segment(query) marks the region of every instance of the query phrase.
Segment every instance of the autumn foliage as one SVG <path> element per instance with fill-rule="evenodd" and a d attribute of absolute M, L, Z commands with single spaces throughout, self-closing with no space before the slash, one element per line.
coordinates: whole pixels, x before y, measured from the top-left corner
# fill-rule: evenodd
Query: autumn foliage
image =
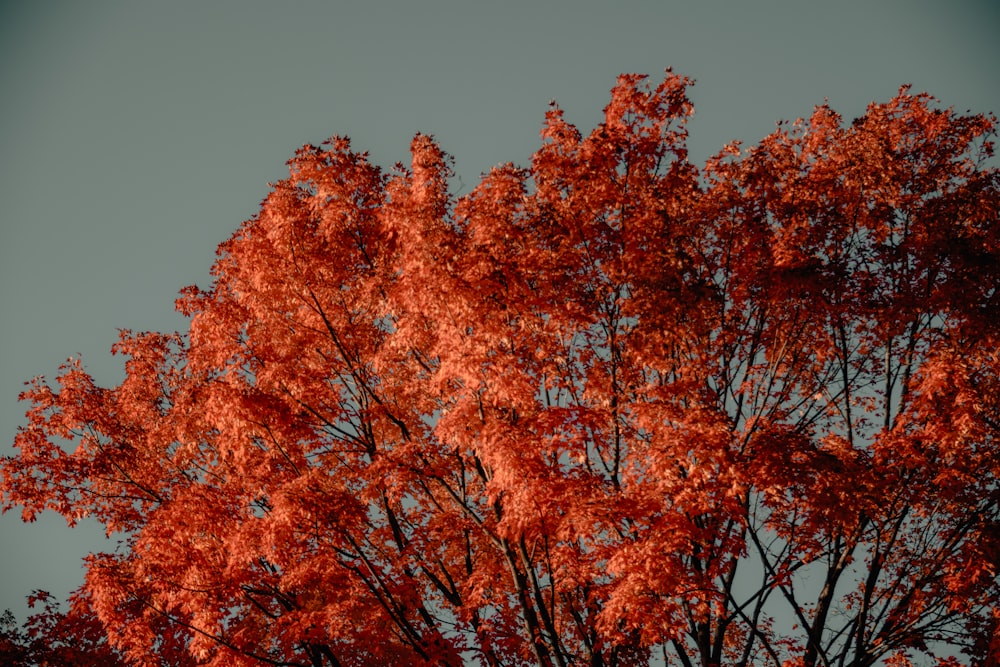
<path fill-rule="evenodd" d="M 990 164 L 994 118 L 956 113 L 906 89 L 849 124 L 825 105 L 806 120 L 781 125 L 752 149 L 730 144 L 700 168 L 687 160 L 688 80 L 669 72 L 659 85 L 633 75 L 619 78 L 601 124 L 586 137 L 553 105 L 529 168 L 501 164 L 463 197 L 450 192 L 450 159 L 430 136 L 413 139 L 411 164 L 383 172 L 341 137 L 299 150 L 256 214 L 220 247 L 211 289 L 186 288 L 177 306 L 191 321 L 187 334 L 123 333 L 114 350 L 126 358 L 126 379 L 116 388 L 99 388 L 77 360 L 68 362 L 54 384 L 37 378 L 22 397 L 31 405 L 13 456 L 2 462 L 4 508 L 22 507 L 26 521 L 48 508 L 73 521 L 92 516 L 123 540 L 118 552 L 92 555 L 78 600 L 101 620 L 108 643 L 132 664 L 209 665 L 833 665 L 998 663 L 1000 614 L 1000 176 Z"/>
<path fill-rule="evenodd" d="M 22 628 L 17 626 L 14 615 L 8 610 L 0 618 L 0 663 L 6 667 L 129 667 L 121 653 L 109 645 L 104 627 L 86 598 L 86 591 L 76 592 L 65 611 L 46 591 L 36 591 L 27 598 L 33 612 Z"/>

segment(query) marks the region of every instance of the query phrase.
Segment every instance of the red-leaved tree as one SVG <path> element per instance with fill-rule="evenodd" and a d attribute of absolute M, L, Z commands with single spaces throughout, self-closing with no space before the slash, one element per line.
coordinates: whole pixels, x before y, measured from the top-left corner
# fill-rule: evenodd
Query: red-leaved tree
<path fill-rule="evenodd" d="M 449 192 L 450 159 L 430 136 L 413 139 L 411 166 L 384 173 L 341 137 L 299 150 L 256 214 L 220 247 L 211 289 L 187 288 L 177 306 L 191 321 L 186 335 L 124 332 L 114 350 L 126 358 L 126 378 L 117 388 L 98 387 L 77 360 L 68 362 L 53 385 L 37 378 L 23 396 L 32 406 L 15 443 L 20 452 L 2 462 L 4 508 L 22 507 L 26 521 L 48 508 L 73 521 L 92 516 L 123 539 L 119 551 L 89 556 L 83 595 L 115 648 L 134 664 L 261 665 L 754 665 L 997 664 L 1000 647 L 1000 175 L 988 164 L 995 118 L 956 113 L 906 89 L 848 125 L 825 105 L 806 120 L 783 125 L 748 151 L 731 144 L 700 168 L 686 159 L 687 79 L 669 72 L 659 85 L 633 74 L 619 78 L 601 124 L 585 137 L 552 106 L 530 167 L 498 166 L 464 197 Z"/>
<path fill-rule="evenodd" d="M 63 611 L 57 601 L 48 592 L 36 591 L 28 597 L 28 602 L 33 611 L 23 626 L 19 627 L 12 612 L 6 610 L 0 618 L 0 663 L 6 667 L 129 667 L 120 652 L 109 645 L 103 624 L 96 616 L 86 597 L 87 592 L 83 590 L 72 595 L 67 610 Z M 190 659 L 174 664 L 180 667 L 191 664 Z"/>

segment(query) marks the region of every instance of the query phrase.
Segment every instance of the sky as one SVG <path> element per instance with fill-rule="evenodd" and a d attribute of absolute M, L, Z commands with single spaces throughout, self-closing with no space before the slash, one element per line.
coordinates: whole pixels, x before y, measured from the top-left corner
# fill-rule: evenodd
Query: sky
<path fill-rule="evenodd" d="M 1000 1 L 871 0 L 722 2 L 509 0 L 322 2 L 312 0 L 118 1 L 0 0 L 0 455 L 9 455 L 26 406 L 16 400 L 24 381 L 38 375 L 53 377 L 65 358 L 78 355 L 100 384 L 116 384 L 122 377 L 122 360 L 109 354 L 118 329 L 184 331 L 187 321 L 172 310 L 177 291 L 190 284 L 208 286 L 216 246 L 257 210 L 271 183 L 287 175 L 285 162 L 299 146 L 343 134 L 385 168 L 408 160 L 408 145 L 415 132 L 432 133 L 451 155 L 467 192 L 490 167 L 507 161 L 528 165 L 549 100 L 555 100 L 585 133 L 597 123 L 619 72 L 640 72 L 657 79 L 667 67 L 694 79 L 690 158 L 699 163 L 734 138 L 751 145 L 774 129 L 776 121 L 804 117 L 825 100 L 848 120 L 861 114 L 869 102 L 889 100 L 905 82 L 961 111 L 1000 112 Z M 0 517 L 0 607 L 24 616 L 26 595 L 39 588 L 63 597 L 82 583 L 81 556 L 109 547 L 98 524 L 86 522 L 71 530 L 50 512 L 24 525 L 17 510 Z"/>

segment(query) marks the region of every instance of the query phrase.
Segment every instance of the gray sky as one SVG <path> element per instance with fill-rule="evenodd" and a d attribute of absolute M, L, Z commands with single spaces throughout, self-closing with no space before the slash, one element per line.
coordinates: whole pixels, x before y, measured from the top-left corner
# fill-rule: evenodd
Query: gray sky
<path fill-rule="evenodd" d="M 850 0 L 813 2 L 443 1 L 115 1 L 0 0 L 0 453 L 7 454 L 25 408 L 15 400 L 24 381 L 40 373 L 51 377 L 66 357 L 79 355 L 101 384 L 119 381 L 122 361 L 108 354 L 118 328 L 174 331 L 186 324 L 171 308 L 180 287 L 207 284 L 215 247 L 252 214 L 296 147 L 342 133 L 384 167 L 407 160 L 409 141 L 417 130 L 437 136 L 469 190 L 482 172 L 502 161 L 528 164 L 549 99 L 555 99 L 585 132 L 597 122 L 617 73 L 642 72 L 658 77 L 667 66 L 695 79 L 691 155 L 698 162 L 733 138 L 752 143 L 772 130 L 776 120 L 806 116 L 825 99 L 850 120 L 871 101 L 886 101 L 906 82 L 959 110 L 1000 111 L 1000 3 Z M 24 614 L 24 596 L 37 587 L 63 596 L 82 582 L 81 555 L 103 545 L 94 523 L 69 531 L 61 518 L 48 514 L 27 526 L 11 511 L 0 519 L 0 606 Z"/>

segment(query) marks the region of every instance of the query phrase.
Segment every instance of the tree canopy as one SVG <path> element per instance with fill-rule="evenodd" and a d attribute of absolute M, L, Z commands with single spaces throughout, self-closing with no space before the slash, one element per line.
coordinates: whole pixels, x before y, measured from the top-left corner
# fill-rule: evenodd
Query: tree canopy
<path fill-rule="evenodd" d="M 1000 650 L 1000 177 L 991 163 L 994 117 L 958 113 L 906 88 L 849 124 L 826 105 L 747 148 L 731 143 L 700 167 L 687 160 L 688 80 L 669 71 L 659 83 L 633 74 L 620 76 L 600 124 L 586 136 L 552 105 L 530 166 L 499 165 L 464 196 L 451 192 L 451 159 L 431 136 L 414 137 L 411 164 L 383 171 L 342 137 L 299 149 L 254 216 L 220 247 L 209 289 L 186 288 L 176 305 L 191 321 L 186 334 L 123 331 L 113 351 L 125 357 L 126 377 L 117 387 L 98 387 L 79 360 L 69 360 L 53 383 L 38 377 L 24 393 L 29 415 L 1 469 L 3 509 L 22 508 L 25 521 L 48 508 L 73 522 L 92 516 L 122 540 L 116 552 L 91 555 L 74 608 L 128 664 L 213 665 L 752 665 L 997 664 Z"/>

